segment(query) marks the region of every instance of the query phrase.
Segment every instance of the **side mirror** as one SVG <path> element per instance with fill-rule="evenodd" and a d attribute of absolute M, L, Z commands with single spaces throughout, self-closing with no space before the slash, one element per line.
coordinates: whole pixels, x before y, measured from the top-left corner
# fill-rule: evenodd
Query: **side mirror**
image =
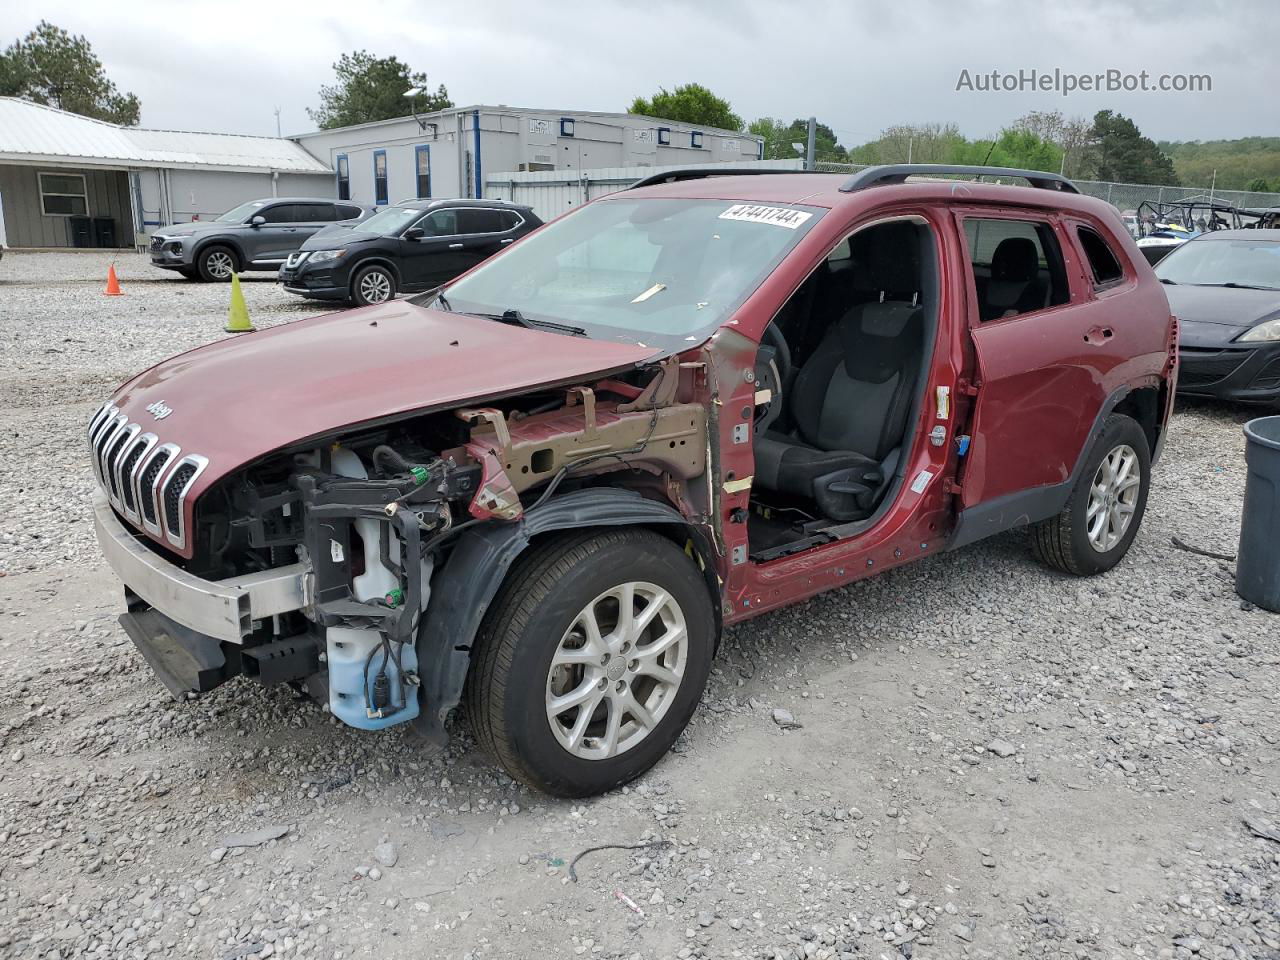
<path fill-rule="evenodd" d="M 424 228 L 418 227 L 411 227 L 404 232 L 403 239 L 411 241 L 421 240 L 426 236 Z"/>
<path fill-rule="evenodd" d="M 250 225 L 256 228 L 261 226 L 266 223 L 266 218 L 262 215 L 256 215 L 250 219 Z"/>

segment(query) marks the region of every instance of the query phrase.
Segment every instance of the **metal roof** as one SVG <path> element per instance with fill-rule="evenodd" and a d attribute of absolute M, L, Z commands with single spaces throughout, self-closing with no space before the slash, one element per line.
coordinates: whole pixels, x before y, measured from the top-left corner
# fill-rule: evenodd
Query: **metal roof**
<path fill-rule="evenodd" d="M 179 167 L 252 171 L 275 171 L 297 173 L 332 173 L 331 169 L 293 141 L 280 138 L 134 128 L 105 122 L 16 98 L 0 97 L 0 160 L 24 160 L 52 162 L 72 162 L 82 165 L 146 167 Z"/>

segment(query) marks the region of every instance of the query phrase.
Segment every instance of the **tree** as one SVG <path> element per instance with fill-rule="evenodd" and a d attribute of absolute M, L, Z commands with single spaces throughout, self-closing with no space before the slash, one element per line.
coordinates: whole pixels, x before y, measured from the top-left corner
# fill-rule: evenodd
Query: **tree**
<path fill-rule="evenodd" d="M 47 21 L 42 21 L 25 38 L 15 41 L 0 56 L 0 95 L 17 97 L 97 119 L 127 125 L 139 123 L 140 101 L 133 93 L 122 94 L 106 76 L 104 68 L 85 37 L 72 35 Z"/>
<path fill-rule="evenodd" d="M 672 92 L 662 88 L 649 99 L 638 97 L 634 99 L 629 109 L 629 113 L 735 131 L 743 130 L 743 121 L 738 115 L 734 114 L 728 101 L 715 95 L 707 88 L 695 82 L 676 87 Z"/>
<path fill-rule="evenodd" d="M 1110 110 L 1103 110 L 1095 114 L 1092 129 L 1092 138 L 1097 143 L 1097 179 L 1126 182 L 1166 185 L 1177 185 L 1179 181 L 1171 158 L 1162 152 L 1152 140 L 1144 136 L 1133 121 Z"/>
<path fill-rule="evenodd" d="M 1246 189 L 1250 192 L 1273 192 L 1271 186 L 1265 178 L 1258 177 L 1248 182 Z"/>
<path fill-rule="evenodd" d="M 429 112 L 453 107 L 443 83 L 434 93 L 428 90 L 427 74 L 420 72 L 411 72 L 410 67 L 395 57 L 378 58 L 363 49 L 350 54 L 344 54 L 333 66 L 337 83 L 320 87 L 321 106 L 317 109 L 306 108 L 308 115 L 322 129 L 326 129 L 407 116 L 413 107 L 420 112 Z M 423 91 L 411 100 L 405 96 L 414 87 Z"/>
<path fill-rule="evenodd" d="M 1082 117 L 1067 118 L 1059 111 L 1033 111 L 1016 120 L 1010 129 L 1032 133 L 1044 140 L 1057 145 L 1063 153 L 1061 171 L 1070 178 L 1088 178 L 1093 174 L 1096 158 L 1094 154 L 1093 123 Z"/>
<path fill-rule="evenodd" d="M 796 119 L 789 125 L 784 125 L 780 119 L 769 117 L 762 117 L 748 125 L 747 132 L 762 137 L 764 141 L 763 157 L 767 159 L 780 159 L 802 158 L 806 155 L 808 124 L 807 119 Z M 815 159 L 820 162 L 848 163 L 848 150 L 838 143 L 835 132 L 828 125 L 818 122 L 815 131 Z"/>

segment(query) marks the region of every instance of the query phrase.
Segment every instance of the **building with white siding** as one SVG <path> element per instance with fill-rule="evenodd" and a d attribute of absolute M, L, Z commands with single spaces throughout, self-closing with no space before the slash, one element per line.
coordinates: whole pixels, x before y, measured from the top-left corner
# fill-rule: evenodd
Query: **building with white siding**
<path fill-rule="evenodd" d="M 171 223 L 214 217 L 248 199 L 276 196 L 334 197 L 334 171 L 289 139 L 146 129 L 116 125 L 14 98 L 0 98 L 0 218 L 10 247 L 134 247 L 139 235 Z"/>
<path fill-rule="evenodd" d="M 478 105 L 303 134 L 291 138 L 336 172 L 338 197 L 368 204 L 382 204 L 410 198 L 486 196 L 486 172 L 535 171 L 576 171 L 610 167 L 648 167 L 756 160 L 762 152 L 762 139 L 749 134 L 623 113 L 535 109 Z"/>

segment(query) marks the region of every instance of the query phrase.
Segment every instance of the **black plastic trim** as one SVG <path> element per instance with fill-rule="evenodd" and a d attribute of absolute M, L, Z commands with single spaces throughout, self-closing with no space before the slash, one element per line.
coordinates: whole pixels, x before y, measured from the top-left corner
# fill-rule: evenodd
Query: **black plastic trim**
<path fill-rule="evenodd" d="M 841 192 L 852 192 L 870 187 L 903 183 L 909 176 L 954 176 L 1017 177 L 1025 179 L 1032 187 L 1076 194 L 1080 192 L 1071 181 L 1060 175 L 1042 171 L 1014 168 L 967 165 L 932 164 L 890 164 L 870 167 L 849 177 L 839 188 Z"/>

